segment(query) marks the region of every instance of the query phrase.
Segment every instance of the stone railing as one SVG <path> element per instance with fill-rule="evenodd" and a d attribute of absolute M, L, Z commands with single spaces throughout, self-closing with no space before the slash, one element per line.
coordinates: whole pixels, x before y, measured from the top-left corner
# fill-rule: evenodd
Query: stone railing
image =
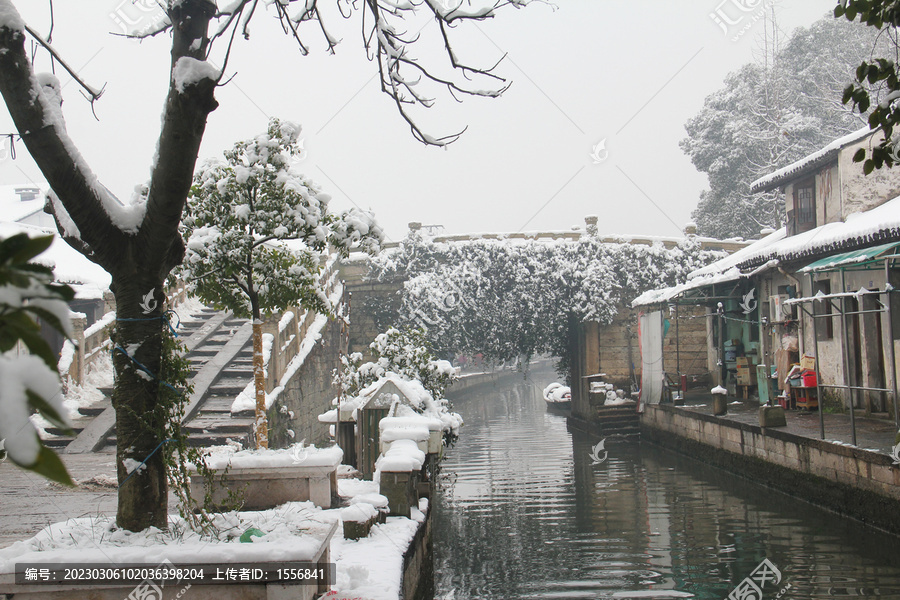
<path fill-rule="evenodd" d="M 566 230 L 548 231 L 534 231 L 503 233 L 447 234 L 428 235 L 432 241 L 438 243 L 455 243 L 482 240 L 563 240 L 575 241 L 586 236 L 599 237 L 601 242 L 607 243 L 643 245 L 652 245 L 659 243 L 670 249 L 676 246 L 687 237 L 692 237 L 698 240 L 704 249 L 734 252 L 750 244 L 752 240 L 733 239 L 723 240 L 698 236 L 696 234 L 696 226 L 692 224 L 686 225 L 682 236 L 605 235 L 600 235 L 598 231 L 598 216 L 588 215 L 585 219 L 585 225 Z M 430 227 L 417 222 L 408 223 L 411 234 Z M 399 247 L 399 242 L 389 242 L 382 245 L 386 248 Z"/>
<path fill-rule="evenodd" d="M 270 354 L 266 363 L 266 390 L 269 394 L 278 386 L 290 363 L 298 354 L 302 343 L 318 315 L 316 311 L 293 307 L 286 310 L 280 315 L 267 320 L 262 326 L 263 334 L 268 334 L 273 337 Z M 325 267 L 320 276 L 320 283 L 326 296 L 331 297 L 341 283 L 337 267 L 337 260 L 331 260 Z"/>
<path fill-rule="evenodd" d="M 89 365 L 110 348 L 110 331 L 115 321 L 116 311 L 115 299 L 112 293 L 107 290 L 104 295 L 106 314 L 90 326 L 86 328 L 86 316 L 82 313 L 71 313 L 72 331 L 71 339 L 64 342 L 58 364 L 58 369 L 66 389 L 70 384 L 78 385 L 82 384 Z M 180 277 L 166 292 L 169 307 L 173 308 L 187 300 L 187 285 Z"/>
<path fill-rule="evenodd" d="M 115 320 L 115 311 L 110 311 L 89 327 L 85 328 L 87 316 L 82 313 L 71 313 L 72 331 L 71 339 L 65 341 L 60 354 L 58 369 L 66 387 L 70 384 L 80 385 L 84 382 L 84 378 L 88 365 L 96 359 L 102 351 L 109 349 L 109 331 Z"/>

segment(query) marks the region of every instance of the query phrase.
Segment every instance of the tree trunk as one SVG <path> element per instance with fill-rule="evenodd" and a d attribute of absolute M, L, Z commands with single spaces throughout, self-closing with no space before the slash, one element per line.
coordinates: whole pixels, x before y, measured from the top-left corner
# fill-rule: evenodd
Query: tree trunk
<path fill-rule="evenodd" d="M 115 278 L 113 284 L 117 305 L 117 324 L 115 330 L 113 360 L 117 379 L 112 401 L 116 412 L 116 463 L 118 480 L 121 486 L 118 493 L 117 525 L 131 531 L 139 531 L 151 526 L 163 529 L 167 528 L 167 510 L 168 490 L 163 448 L 165 419 L 169 411 L 158 403 L 159 382 L 157 378 L 161 369 L 162 328 L 167 326 L 162 319 L 162 308 L 165 300 L 162 278 L 129 276 Z M 138 463 L 145 463 L 135 472 L 129 473 L 125 461 L 133 467 Z M 145 308 L 155 307 L 148 314 Z M 146 296 L 152 290 L 152 299 Z"/>
<path fill-rule="evenodd" d="M 268 428 L 266 408 L 266 376 L 263 357 L 262 342 L 262 321 L 258 318 L 254 318 L 252 327 L 253 337 L 253 362 L 255 389 L 256 411 L 255 431 L 257 448 L 268 448 Z"/>
<path fill-rule="evenodd" d="M 117 304 L 114 362 L 117 378 L 113 400 L 117 421 L 117 472 L 120 485 L 117 524 L 135 532 L 150 526 L 167 527 L 167 484 L 161 436 L 168 411 L 158 403 L 162 337 L 163 282 L 171 269 L 182 261 L 184 246 L 177 229 L 192 180 L 194 167 L 209 113 L 217 107 L 214 95 L 217 82 L 205 78 L 177 90 L 170 68 L 166 75 L 169 90 L 144 219 L 136 233 L 121 230 L 106 213 L 102 196 L 107 193 L 78 155 L 62 124 L 46 117 L 41 93 L 25 48 L 25 34 L 15 18 L 15 9 L 9 0 L 0 0 L 0 7 L 8 16 L 0 27 L 0 91 L 26 147 L 78 230 L 78 235 L 61 234 L 76 249 L 111 273 Z M 208 43 L 207 28 L 217 9 L 212 0 L 184 0 L 170 4 L 169 15 L 172 26 L 172 67 L 183 57 L 204 61 Z M 129 459 L 145 465 L 131 474 L 122 462 Z M 156 303 L 150 311 L 140 307 L 149 291 L 154 291 L 145 307 Z M 141 370 L 136 363 L 143 365 L 150 375 Z"/>

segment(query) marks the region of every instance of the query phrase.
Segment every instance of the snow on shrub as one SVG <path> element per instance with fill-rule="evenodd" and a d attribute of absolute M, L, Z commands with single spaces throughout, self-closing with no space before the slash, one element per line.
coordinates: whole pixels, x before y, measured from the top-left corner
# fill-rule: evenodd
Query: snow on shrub
<path fill-rule="evenodd" d="M 722 252 L 703 249 L 697 240 L 690 237 L 667 249 L 661 242 L 650 245 L 605 242 L 596 236 L 584 236 L 575 241 L 501 240 L 476 240 L 467 242 L 437 243 L 415 231 L 394 250 L 385 252 L 371 260 L 370 277 L 381 280 L 405 279 L 397 314 L 370 305 L 377 319 L 420 329 L 437 354 L 463 353 L 473 355 L 481 352 L 492 363 L 502 363 L 526 356 L 545 354 L 566 358 L 569 331 L 580 322 L 611 323 L 621 308 L 645 290 L 669 286 L 685 281 L 688 273 L 726 255 Z"/>

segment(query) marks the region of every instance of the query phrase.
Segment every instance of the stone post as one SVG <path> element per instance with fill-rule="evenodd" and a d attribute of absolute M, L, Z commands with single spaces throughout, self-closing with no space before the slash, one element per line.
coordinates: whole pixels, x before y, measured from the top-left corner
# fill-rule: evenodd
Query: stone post
<path fill-rule="evenodd" d="M 72 342 L 76 348 L 69 370 L 70 375 L 77 385 L 81 385 L 84 380 L 85 360 L 85 343 L 84 332 L 86 324 L 86 315 L 82 313 L 71 313 L 72 335 Z"/>
<path fill-rule="evenodd" d="M 786 418 L 784 410 L 781 406 L 760 406 L 759 411 L 759 423 L 760 427 L 781 427 L 786 426 Z"/>
<path fill-rule="evenodd" d="M 261 334 L 272 334 L 274 339 L 268 363 L 265 369 L 266 382 L 265 387 L 267 393 L 271 393 L 274 388 L 278 383 L 283 372 L 283 367 L 280 363 L 281 357 L 279 354 L 280 347 L 279 330 L 278 332 L 280 318 L 283 313 L 277 313 L 263 322 L 261 328 Z"/>
<path fill-rule="evenodd" d="M 115 295 L 108 289 L 103 292 L 104 309 L 104 313 L 112 312 L 116 311 L 116 302 Z"/>
<path fill-rule="evenodd" d="M 727 414 L 727 392 L 725 388 L 721 386 L 717 386 L 711 390 L 713 406 L 713 415 L 719 416 Z"/>
<path fill-rule="evenodd" d="M 419 471 L 385 472 L 381 471 L 379 492 L 389 500 L 389 516 L 402 516 L 407 518 L 411 517 L 411 508 L 418 508 L 418 491 Z"/>
<path fill-rule="evenodd" d="M 585 217 L 586 232 L 587 234 L 593 236 L 598 234 L 598 216 L 594 215 L 589 215 Z"/>

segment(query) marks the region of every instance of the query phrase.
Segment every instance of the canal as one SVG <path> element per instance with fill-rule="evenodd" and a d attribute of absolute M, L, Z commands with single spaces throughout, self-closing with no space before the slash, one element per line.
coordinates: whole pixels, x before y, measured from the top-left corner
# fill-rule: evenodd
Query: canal
<path fill-rule="evenodd" d="M 595 465 L 590 452 L 599 439 L 567 430 L 565 415 L 547 411 L 540 390 L 555 378 L 549 370 L 452 397 L 454 409 L 466 418 L 459 443 L 447 453 L 435 500 L 435 597 L 444 600 L 483 599 L 676 598 L 761 600 L 751 583 L 761 584 L 763 599 L 900 598 L 900 540 L 656 446 L 609 438 L 605 441 L 606 459 Z"/>

